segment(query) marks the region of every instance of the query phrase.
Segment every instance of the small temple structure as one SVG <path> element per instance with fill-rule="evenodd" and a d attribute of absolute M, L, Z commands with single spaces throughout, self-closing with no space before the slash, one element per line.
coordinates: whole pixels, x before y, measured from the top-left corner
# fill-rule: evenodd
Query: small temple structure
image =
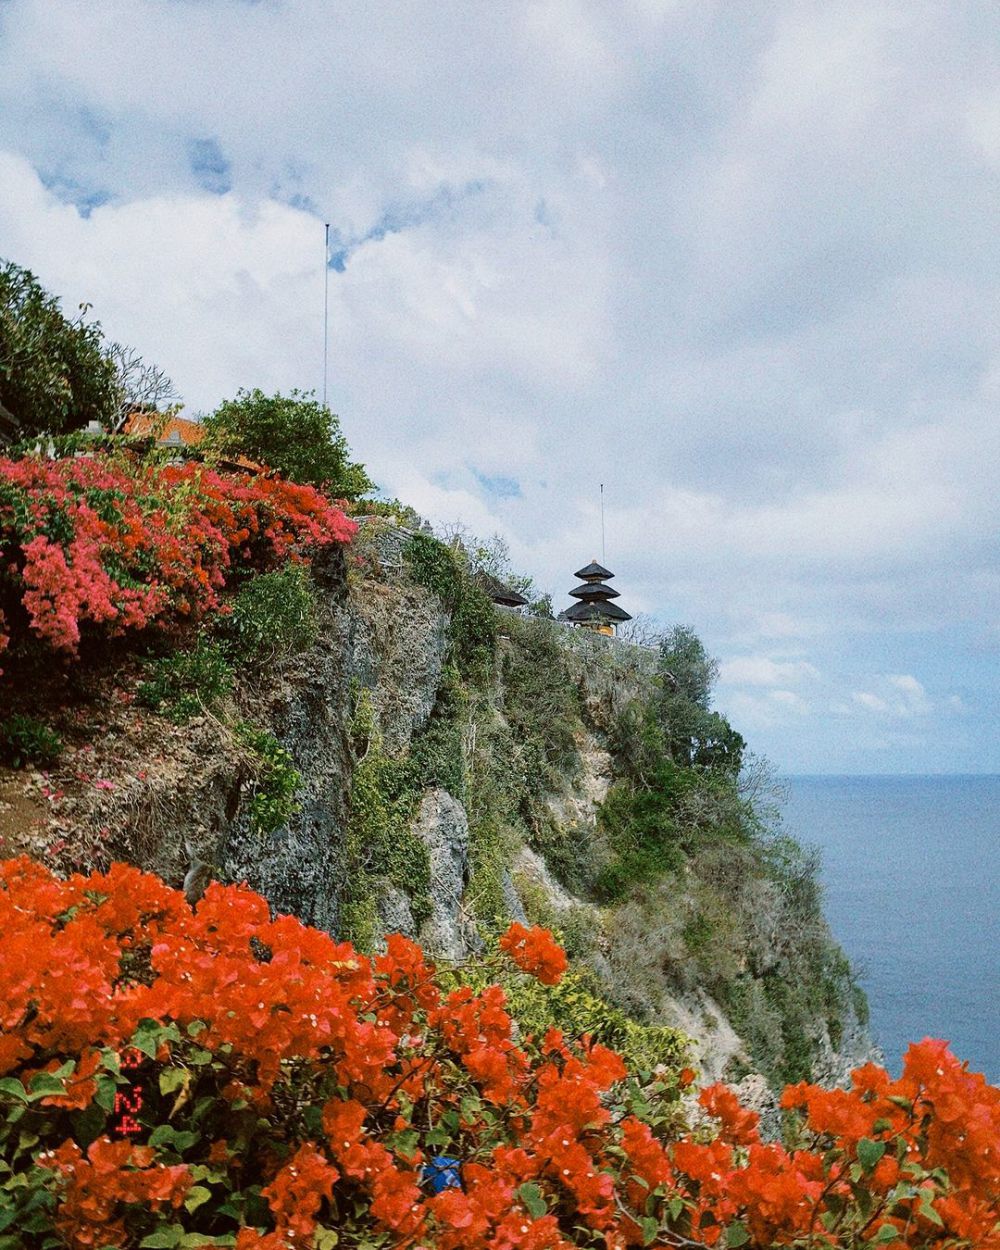
<path fill-rule="evenodd" d="M 485 572 L 481 572 L 476 576 L 479 583 L 495 604 L 510 608 L 519 608 L 528 604 L 528 599 L 504 584 L 497 578 Z"/>
<path fill-rule="evenodd" d="M 573 575 L 581 582 L 568 593 L 578 601 L 559 615 L 559 619 L 608 635 L 614 634 L 617 623 L 632 619 L 630 615 L 611 601 L 619 596 L 619 592 L 607 584 L 615 575 L 594 560 Z"/>

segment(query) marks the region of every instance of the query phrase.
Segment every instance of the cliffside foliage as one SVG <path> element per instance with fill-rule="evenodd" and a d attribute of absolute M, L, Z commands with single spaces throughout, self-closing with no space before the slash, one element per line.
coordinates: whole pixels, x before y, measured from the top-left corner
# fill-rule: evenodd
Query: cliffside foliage
<path fill-rule="evenodd" d="M 61 460 L 38 458 L 0 459 L 0 543 L 6 555 L 0 573 L 0 650 L 35 640 L 72 658 L 87 638 L 110 637 L 208 615 L 221 609 L 223 592 L 242 576 L 299 558 L 309 549 L 349 540 L 357 527 L 314 488 L 264 476 L 248 477 L 218 473 L 204 466 L 143 463 L 124 456 L 97 455 Z"/>
<path fill-rule="evenodd" d="M 448 545 L 429 535 L 415 534 L 406 545 L 404 556 L 414 579 L 437 596 L 451 616 L 451 634 L 453 646 L 453 660 L 463 678 L 475 685 L 482 685 L 492 672 L 497 633 L 497 612 L 490 598 L 476 580 L 467 554 L 460 545 Z"/>
<path fill-rule="evenodd" d="M 461 969 L 437 972 L 413 943 L 397 936 L 375 961 L 288 916 L 271 917 L 265 901 L 245 888 L 212 884 L 195 909 L 156 878 L 125 865 L 63 882 L 24 857 L 0 863 L 0 920 L 6 955 L 0 967 L 0 1250 L 230 1246 L 243 1250 L 423 1247 L 432 1250 L 564 1250 L 568 1247 L 708 1246 L 816 1250 L 995 1250 L 1000 1244 L 1000 1093 L 929 1038 L 909 1049 L 899 1081 L 872 1064 L 856 1070 L 850 1091 L 792 1085 L 781 1100 L 791 1119 L 785 1143 L 761 1143 L 756 1120 L 723 1085 L 701 1091 L 702 1127 L 685 1129 L 678 1100 L 690 1072 L 637 1080 L 614 1051 L 588 1038 L 569 1039 L 557 1028 L 515 1040 L 503 990 L 465 986 Z M 510 926 L 495 958 L 548 986 L 559 986 L 566 960 L 545 930 Z"/>
<path fill-rule="evenodd" d="M 368 690 L 359 690 L 350 732 L 355 761 L 351 782 L 349 816 L 345 842 L 345 884 L 341 903 L 339 931 L 362 949 L 371 952 L 378 936 L 378 902 L 382 887 L 391 885 L 408 895 L 415 921 L 421 922 L 429 912 L 429 860 L 427 848 L 411 827 L 422 789 L 411 758 L 393 758 L 385 752 Z"/>

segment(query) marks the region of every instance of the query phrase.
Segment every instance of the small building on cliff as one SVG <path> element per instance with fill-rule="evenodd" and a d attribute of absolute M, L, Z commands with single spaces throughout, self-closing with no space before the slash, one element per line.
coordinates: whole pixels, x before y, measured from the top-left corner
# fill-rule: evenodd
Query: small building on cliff
<path fill-rule="evenodd" d="M 558 619 L 607 635 L 614 635 L 618 623 L 632 619 L 630 615 L 611 601 L 619 597 L 619 592 L 608 584 L 615 575 L 594 560 L 574 574 L 580 583 L 568 592 L 577 602 L 560 614 Z"/>

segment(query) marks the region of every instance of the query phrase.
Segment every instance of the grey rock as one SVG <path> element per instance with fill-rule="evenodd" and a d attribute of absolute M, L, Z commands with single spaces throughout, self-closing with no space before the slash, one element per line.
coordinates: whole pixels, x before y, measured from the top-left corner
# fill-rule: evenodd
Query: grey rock
<path fill-rule="evenodd" d="M 430 861 L 430 882 L 431 914 L 421 927 L 420 939 L 429 952 L 439 957 L 460 960 L 468 954 L 471 944 L 469 931 L 470 923 L 463 915 L 462 902 L 468 879 L 468 859 L 469 837 L 468 821 L 464 806 L 444 789 L 432 788 L 424 794 L 414 825 L 414 831 L 424 842 L 428 849 Z"/>
<path fill-rule="evenodd" d="M 507 914 L 510 920 L 526 925 L 528 921 L 522 902 L 514 883 L 511 873 L 505 869 L 501 877 L 501 888 Z"/>
<path fill-rule="evenodd" d="M 410 938 L 416 938 L 416 926 L 409 897 L 397 887 L 387 882 L 383 887 L 378 903 L 380 926 L 383 934 L 400 933 Z"/>

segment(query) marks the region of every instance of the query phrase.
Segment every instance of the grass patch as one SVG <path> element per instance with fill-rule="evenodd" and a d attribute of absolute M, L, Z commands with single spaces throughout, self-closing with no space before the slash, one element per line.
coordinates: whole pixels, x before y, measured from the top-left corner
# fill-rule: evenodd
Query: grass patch
<path fill-rule="evenodd" d="M 200 635 L 194 647 L 187 651 L 181 651 L 146 662 L 148 678 L 139 684 L 137 692 L 138 702 L 179 725 L 206 711 L 214 710 L 232 691 L 234 680 L 233 669 L 221 645 Z"/>
<path fill-rule="evenodd" d="M 10 715 L 0 726 L 0 759 L 11 767 L 17 769 L 32 766 L 49 766 L 56 762 L 64 745 L 58 734 L 37 719 L 23 714 L 16 713 Z"/>

